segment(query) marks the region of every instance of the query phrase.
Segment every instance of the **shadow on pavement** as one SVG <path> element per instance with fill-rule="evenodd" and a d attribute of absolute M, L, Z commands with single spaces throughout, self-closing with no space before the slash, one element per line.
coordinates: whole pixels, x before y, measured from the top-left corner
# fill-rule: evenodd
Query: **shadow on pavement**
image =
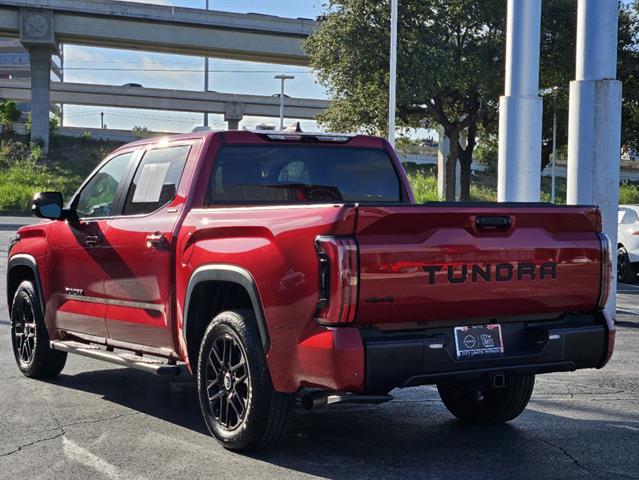
<path fill-rule="evenodd" d="M 246 461 L 260 461 L 305 474 L 340 480 L 359 478 L 579 478 L 590 475 L 600 478 L 630 477 L 639 479 L 639 466 L 634 456 L 637 434 L 627 423 L 639 423 L 639 414 L 630 412 L 622 418 L 629 421 L 599 421 L 578 419 L 536 411 L 534 405 L 565 407 L 561 402 L 538 400 L 518 419 L 510 424 L 490 426 L 465 426 L 452 419 L 439 400 L 436 391 L 430 388 L 419 388 L 399 392 L 395 401 L 378 407 L 343 405 L 307 412 L 295 410 L 288 434 L 282 443 L 269 450 L 245 456 Z M 195 384 L 189 375 L 171 378 L 154 377 L 144 373 L 125 369 L 111 369 L 61 376 L 50 384 L 101 395 L 103 399 L 208 436 L 200 414 Z M 605 407 L 588 404 L 587 411 L 598 410 L 605 412 Z"/>

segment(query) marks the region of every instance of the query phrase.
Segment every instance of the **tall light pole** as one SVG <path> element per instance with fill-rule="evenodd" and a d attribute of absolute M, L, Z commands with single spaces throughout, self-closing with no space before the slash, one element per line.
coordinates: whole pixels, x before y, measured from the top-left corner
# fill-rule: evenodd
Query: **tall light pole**
<path fill-rule="evenodd" d="M 554 88 L 553 105 L 553 121 L 552 144 L 552 169 L 551 198 L 551 203 L 555 204 L 556 196 L 556 163 L 557 159 L 556 154 L 556 147 L 557 125 L 556 103 L 557 99 L 557 87 Z"/>
<path fill-rule="evenodd" d="M 611 241 L 613 267 L 610 278 L 611 288 L 605 311 L 608 318 L 614 318 L 616 310 L 616 280 L 617 214 L 619 198 L 622 85 L 616 78 L 617 58 L 618 0 L 577 0 L 576 68 L 575 80 L 570 82 L 568 134 L 567 205 L 596 205 L 602 214 L 602 229 Z"/>
<path fill-rule="evenodd" d="M 280 103 L 280 117 L 279 130 L 284 130 L 284 102 L 285 94 L 284 96 L 285 86 L 285 81 L 294 79 L 295 77 L 291 75 L 285 75 L 277 75 L 273 78 L 281 80 Z"/>
<path fill-rule="evenodd" d="M 204 62 L 204 91 L 208 93 L 209 87 L 209 59 L 206 55 Z M 208 112 L 204 112 L 204 126 L 209 126 L 209 116 Z M 209 0 L 206 0 L 206 10 L 209 11 Z"/>
<path fill-rule="evenodd" d="M 505 82 L 504 95 L 500 97 L 499 112 L 498 179 L 498 202 L 538 202 L 540 198 L 542 119 L 543 104 L 539 94 L 539 73 L 541 14 L 542 0 L 507 0 Z"/>
<path fill-rule="evenodd" d="M 395 144 L 395 127 L 396 105 L 396 74 L 397 52 L 397 32 L 398 10 L 398 0 L 391 0 L 391 29 L 390 64 L 389 99 L 388 130 L 388 141 L 394 148 Z"/>

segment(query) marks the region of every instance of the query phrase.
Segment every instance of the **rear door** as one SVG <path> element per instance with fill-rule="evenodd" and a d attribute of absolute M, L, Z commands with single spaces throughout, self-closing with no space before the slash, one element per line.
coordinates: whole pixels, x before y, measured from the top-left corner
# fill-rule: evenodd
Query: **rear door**
<path fill-rule="evenodd" d="M 126 342 L 173 350 L 171 323 L 171 299 L 174 274 L 173 259 L 175 234 L 184 204 L 185 193 L 178 191 L 185 164 L 190 155 L 195 155 L 193 142 L 189 141 L 161 147 L 153 146 L 145 151 L 123 196 L 122 215 L 108 220 L 103 261 L 109 276 L 103 281 L 108 304 L 106 324 L 111 339 Z"/>
<path fill-rule="evenodd" d="M 515 315 L 549 315 L 578 310 L 589 310 L 595 307 L 600 287 L 600 245 L 596 232 L 594 209 L 587 207 L 551 207 L 506 205 L 493 207 L 451 206 L 360 206 L 356 233 L 360 257 L 360 284 L 358 322 L 368 324 L 432 323 L 471 319 L 495 319 Z"/>

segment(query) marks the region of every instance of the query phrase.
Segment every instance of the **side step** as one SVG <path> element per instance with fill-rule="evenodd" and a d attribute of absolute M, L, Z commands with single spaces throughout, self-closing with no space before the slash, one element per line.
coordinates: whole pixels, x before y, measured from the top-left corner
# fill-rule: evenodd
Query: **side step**
<path fill-rule="evenodd" d="M 87 357 L 108 362 L 162 376 L 176 376 L 180 374 L 182 368 L 178 365 L 170 365 L 158 360 L 144 359 L 131 354 L 118 354 L 100 349 L 98 345 L 93 345 L 72 341 L 51 341 L 50 345 L 53 349 L 64 352 L 76 354 Z"/>

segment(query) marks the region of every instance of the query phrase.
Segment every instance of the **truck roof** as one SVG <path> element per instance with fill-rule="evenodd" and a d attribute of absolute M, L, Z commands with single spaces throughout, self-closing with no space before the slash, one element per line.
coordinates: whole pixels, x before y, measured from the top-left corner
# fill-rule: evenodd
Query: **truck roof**
<path fill-rule="evenodd" d="M 319 142 L 329 144 L 350 143 L 357 138 L 357 146 L 379 148 L 384 146 L 385 140 L 376 136 L 321 132 L 296 132 L 285 130 L 221 130 L 217 131 L 200 131 L 171 135 L 165 135 L 147 138 L 128 143 L 118 148 L 118 150 L 134 146 L 139 146 L 165 142 L 171 143 L 176 141 L 190 139 L 204 139 L 220 135 L 224 135 L 226 143 L 257 143 L 262 141 L 277 142 L 292 142 L 301 141 L 305 143 L 310 139 L 315 139 Z"/>

